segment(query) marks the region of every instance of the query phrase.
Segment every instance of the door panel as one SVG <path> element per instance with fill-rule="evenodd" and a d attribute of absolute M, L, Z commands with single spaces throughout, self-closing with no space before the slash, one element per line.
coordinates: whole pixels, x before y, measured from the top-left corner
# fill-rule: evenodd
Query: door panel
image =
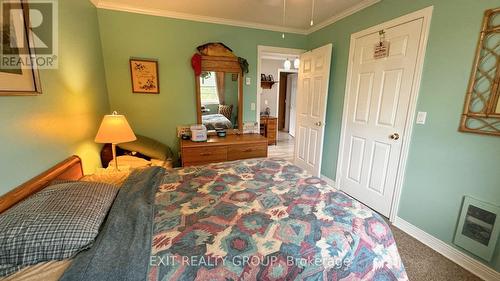
<path fill-rule="evenodd" d="M 374 143 L 371 155 L 370 172 L 368 183 L 368 187 L 372 190 L 382 195 L 383 195 L 385 187 L 385 182 L 387 173 L 389 156 L 390 154 L 391 146 L 385 143 L 378 142 L 374 142 Z"/>
<path fill-rule="evenodd" d="M 390 211 L 401 152 L 401 141 L 404 137 L 404 132 L 416 66 L 423 18 L 398 25 L 384 30 L 386 39 L 389 43 L 389 53 L 387 57 L 379 59 L 373 59 L 374 45 L 381 41 L 378 32 L 373 33 L 353 40 L 351 67 L 350 81 L 347 81 L 348 93 L 344 110 L 346 115 L 339 163 L 340 169 L 337 178 L 340 189 L 387 217 Z"/>
<path fill-rule="evenodd" d="M 354 117 L 355 122 L 368 123 L 369 112 L 371 100 L 373 89 L 373 84 L 374 72 L 371 73 L 364 73 L 360 74 L 358 80 L 358 84 L 356 88 L 356 93 L 355 112 Z"/>
<path fill-rule="evenodd" d="M 295 158 L 295 164 L 301 167 L 316 176 L 320 176 L 322 150 L 323 144 L 324 126 L 326 114 L 326 106 L 330 73 L 330 66 L 332 49 L 332 45 L 330 44 L 305 53 L 301 55 L 300 60 L 301 60 L 298 78 L 297 105 L 296 127 L 298 132 L 295 144 L 295 151 L 297 151 Z"/>
<path fill-rule="evenodd" d="M 322 102 L 322 93 L 323 89 L 322 84 L 323 80 L 322 77 L 315 77 L 314 82 L 313 92 L 311 102 L 311 117 L 316 118 L 320 118 L 323 100 Z"/>
<path fill-rule="evenodd" d="M 382 80 L 381 93 L 380 104 L 377 113 L 378 117 L 377 120 L 377 124 L 380 125 L 391 126 L 392 128 L 395 124 L 394 123 L 399 99 L 401 82 L 402 75 L 404 70 L 402 69 L 395 70 L 384 71 L 382 74 Z"/>
<path fill-rule="evenodd" d="M 362 166 L 363 162 L 365 147 L 365 143 L 366 143 L 365 139 L 353 136 L 351 139 L 350 151 L 349 155 L 350 155 L 348 167 L 349 167 L 348 172 L 348 179 L 360 184 L 361 178 Z"/>
<path fill-rule="evenodd" d="M 301 95 L 299 95 L 300 99 L 300 104 L 304 105 L 306 106 L 299 106 L 299 113 L 303 119 L 304 118 L 307 117 L 309 110 L 308 112 L 309 107 L 309 103 L 311 92 L 310 78 L 305 78 L 302 82 L 302 90 L 305 92 Z"/>

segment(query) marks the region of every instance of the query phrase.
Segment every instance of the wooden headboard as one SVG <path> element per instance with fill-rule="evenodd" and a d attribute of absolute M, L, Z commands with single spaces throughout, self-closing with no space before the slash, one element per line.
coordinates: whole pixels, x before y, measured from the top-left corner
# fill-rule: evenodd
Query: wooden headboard
<path fill-rule="evenodd" d="M 77 156 L 71 156 L 48 170 L 37 176 L 0 197 L 0 213 L 3 212 L 24 199 L 46 187 L 50 182 L 57 179 L 66 180 L 77 180 L 83 177 L 83 173 L 81 159 Z"/>

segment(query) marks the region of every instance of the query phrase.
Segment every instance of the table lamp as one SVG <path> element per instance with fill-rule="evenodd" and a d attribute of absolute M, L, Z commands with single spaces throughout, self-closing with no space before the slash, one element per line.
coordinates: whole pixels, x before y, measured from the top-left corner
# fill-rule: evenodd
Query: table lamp
<path fill-rule="evenodd" d="M 130 126 L 127 121 L 124 115 L 120 115 L 115 111 L 110 115 L 105 115 L 102 121 L 96 136 L 95 138 L 95 142 L 100 143 L 112 143 L 112 148 L 113 158 L 115 163 L 115 167 L 118 171 L 118 164 L 116 154 L 116 144 L 120 143 L 129 142 L 136 140 L 136 137 Z"/>

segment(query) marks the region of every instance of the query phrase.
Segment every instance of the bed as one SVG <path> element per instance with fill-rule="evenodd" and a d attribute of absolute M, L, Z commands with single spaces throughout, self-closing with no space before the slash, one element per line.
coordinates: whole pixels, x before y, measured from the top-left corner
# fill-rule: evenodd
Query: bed
<path fill-rule="evenodd" d="M 318 178 L 310 176 L 299 168 L 282 159 L 254 159 L 178 169 L 167 171 L 159 166 L 134 171 L 122 186 L 92 247 L 76 255 L 60 280 L 114 280 L 118 276 L 128 280 L 372 280 L 408 280 L 407 276 L 389 227 L 381 217 L 360 203 L 337 191 Z"/>
<path fill-rule="evenodd" d="M 230 120 L 222 114 L 209 114 L 207 115 L 202 115 L 202 123 L 206 126 L 208 130 L 215 130 L 215 128 L 231 129 L 233 126 Z"/>

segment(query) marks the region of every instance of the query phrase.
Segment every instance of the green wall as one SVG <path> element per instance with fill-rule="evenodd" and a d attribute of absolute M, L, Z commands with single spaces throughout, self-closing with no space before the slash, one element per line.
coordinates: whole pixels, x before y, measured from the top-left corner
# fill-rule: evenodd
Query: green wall
<path fill-rule="evenodd" d="M 349 48 L 349 39 L 351 34 L 369 27 L 432 5 L 434 9 L 417 110 L 428 112 L 427 123 L 423 125 L 415 125 L 413 133 L 399 210 L 400 217 L 447 243 L 452 243 L 463 196 L 467 194 L 500 206 L 500 139 L 496 137 L 462 133 L 457 131 L 482 19 L 483 12 L 487 9 L 500 6 L 499 0 L 483 0 L 479 1 L 463 0 L 416 1 L 408 0 L 384 0 L 379 3 L 310 35 L 310 47 L 314 48 L 332 42 L 334 47 L 330 83 L 322 173 L 330 178 L 335 179 L 346 78 Z M 500 242 L 497 246 L 494 260 L 489 265 L 500 271 Z"/>
<path fill-rule="evenodd" d="M 243 121 L 255 121 L 256 112 L 250 110 L 251 103 L 256 103 L 256 79 L 257 45 L 264 45 L 294 48 L 304 48 L 307 44 L 307 36 L 288 34 L 282 40 L 281 33 L 275 32 L 213 24 L 99 9 L 98 14 L 110 104 L 112 109 L 125 114 L 135 132 L 154 138 L 177 150 L 178 142 L 175 131 L 178 125 L 196 123 L 194 76 L 190 61 L 196 47 L 207 42 L 222 42 L 232 48 L 235 54 L 248 60 L 251 71 L 245 76 L 251 78 L 251 85 L 244 85 L 244 112 Z M 130 75 L 128 61 L 130 57 L 154 58 L 159 60 L 160 95 L 133 94 L 131 90 Z"/>
<path fill-rule="evenodd" d="M 97 10 L 86 0 L 59 2 L 60 69 L 40 71 L 43 95 L 31 97 L 0 97 L 0 154 L 0 195 L 72 154 L 83 156 L 85 172 L 92 172 L 99 164 L 98 158 L 99 146 L 92 141 L 102 116 L 111 109 L 124 113 L 137 133 L 148 135 L 176 148 L 175 127 L 180 124 L 188 124 L 196 122 L 193 73 L 190 66 L 190 58 L 196 46 L 209 41 L 221 41 L 233 48 L 236 54 L 246 58 L 250 64 L 251 85 L 244 87 L 244 120 L 253 121 L 256 113 L 250 110 L 250 104 L 256 101 L 256 76 L 257 45 L 297 48 L 313 48 L 332 42 L 334 46 L 326 128 L 323 174 L 331 178 L 335 176 L 349 47 L 349 37 L 352 33 L 428 6 L 435 5 L 417 110 L 428 112 L 427 125 L 415 125 L 400 206 L 399 216 L 427 232 L 448 243 L 452 242 L 462 198 L 465 194 L 500 205 L 500 174 L 497 169 L 500 162 L 500 138 L 461 133 L 457 129 L 483 11 L 498 5 L 498 0 L 443 0 L 437 1 L 385 0 L 308 36 L 287 34 L 284 40 L 275 32 L 180 20 L 105 10 Z M 128 61 L 130 57 L 158 58 L 160 63 L 160 95 L 140 95 L 131 93 Z M 500 270 L 499 244 L 491 267 Z"/>
<path fill-rule="evenodd" d="M 108 111 L 109 106 L 107 97 L 98 27 L 96 8 L 87 0 L 59 1 L 59 70 L 41 70 L 40 74 L 43 94 L 39 96 L 11 97 L 0 97 L 0 194 L 4 193 L 52 166 L 72 154 L 79 154 L 83 159 L 85 172 L 90 173 L 99 165 L 99 145 L 92 142 L 103 114 Z"/>

